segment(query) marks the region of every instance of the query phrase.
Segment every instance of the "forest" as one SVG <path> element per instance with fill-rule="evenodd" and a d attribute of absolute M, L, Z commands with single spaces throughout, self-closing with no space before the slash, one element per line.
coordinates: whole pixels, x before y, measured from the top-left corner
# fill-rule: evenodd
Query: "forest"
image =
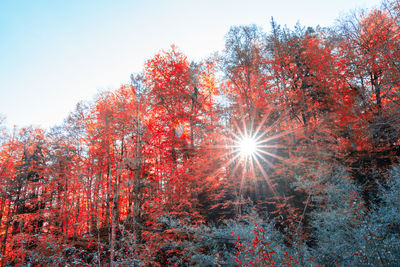
<path fill-rule="evenodd" d="M 144 63 L 142 72 L 131 75 L 131 82 L 113 90 L 100 92 L 93 100 L 79 102 L 62 124 L 48 129 L 7 127 L 3 118 L 0 125 L 0 266 L 400 266 L 400 1 L 392 0 L 382 2 L 381 7 L 367 11 L 356 11 L 343 17 L 330 28 L 296 26 L 292 30 L 271 19 L 268 33 L 255 25 L 232 26 L 225 36 L 225 49 L 199 62 L 192 61 L 174 45 L 158 53 Z"/>

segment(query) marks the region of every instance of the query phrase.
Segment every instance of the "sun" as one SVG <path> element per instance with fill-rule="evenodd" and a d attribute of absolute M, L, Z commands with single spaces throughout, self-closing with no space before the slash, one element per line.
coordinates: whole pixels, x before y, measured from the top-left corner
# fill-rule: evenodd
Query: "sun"
<path fill-rule="evenodd" d="M 226 160 L 217 171 L 215 175 L 227 175 L 227 177 L 235 177 L 240 178 L 240 193 L 245 183 L 252 182 L 256 185 L 259 181 L 264 180 L 272 192 L 276 196 L 280 195 L 276 192 L 274 183 L 270 178 L 270 174 L 273 170 L 277 160 L 282 164 L 292 164 L 290 162 L 279 155 L 280 150 L 285 148 L 279 140 L 285 137 L 290 131 L 283 131 L 277 132 L 274 124 L 266 125 L 265 122 L 270 116 L 266 116 L 256 123 L 254 120 L 246 121 L 242 119 L 243 125 L 239 126 L 239 121 L 233 120 L 233 126 L 224 140 L 224 144 L 220 145 L 213 145 L 208 148 L 212 149 L 216 148 L 225 150 Z"/>
<path fill-rule="evenodd" d="M 285 138 L 289 131 L 282 131 L 276 132 L 275 123 L 268 125 L 264 122 L 270 117 L 266 115 L 260 121 L 256 122 L 252 119 L 248 121 L 242 119 L 243 125 L 239 125 L 240 120 L 232 120 L 233 126 L 224 140 L 224 144 L 218 145 L 212 145 L 208 147 L 211 149 L 223 149 L 225 152 L 225 161 L 217 171 L 215 175 L 228 175 L 228 177 L 241 176 L 241 189 L 246 180 L 252 181 L 265 180 L 272 192 L 276 195 L 273 183 L 270 179 L 269 175 L 273 170 L 277 163 L 291 165 L 292 163 L 279 155 L 280 151 L 285 149 L 285 145 L 281 144 L 280 138 Z"/>
<path fill-rule="evenodd" d="M 257 151 L 257 142 L 254 138 L 250 137 L 246 137 L 242 138 L 238 141 L 239 145 L 239 150 L 242 157 L 250 157 L 254 155 Z"/>
<path fill-rule="evenodd" d="M 274 125 L 267 126 L 264 124 L 267 117 L 265 117 L 258 123 L 256 123 L 252 120 L 246 123 L 245 120 L 242 120 L 243 124 L 241 128 L 235 121 L 234 124 L 234 130 L 229 134 L 232 136 L 227 146 L 230 150 L 227 155 L 231 158 L 227 161 L 226 166 L 233 165 L 232 174 L 241 169 L 244 172 L 246 177 L 262 177 L 268 180 L 267 174 L 269 169 L 274 168 L 274 162 L 277 160 L 286 164 L 288 162 L 277 154 L 278 151 L 283 148 L 279 143 L 280 143 L 279 139 L 287 134 L 287 131 L 276 133 L 274 129 Z"/>

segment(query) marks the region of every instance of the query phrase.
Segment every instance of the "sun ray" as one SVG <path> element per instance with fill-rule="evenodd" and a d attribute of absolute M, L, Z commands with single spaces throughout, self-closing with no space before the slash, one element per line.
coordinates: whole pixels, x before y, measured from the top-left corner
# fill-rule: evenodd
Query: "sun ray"
<path fill-rule="evenodd" d="M 241 156 L 237 154 L 238 155 L 236 155 L 227 162 L 222 166 L 220 167 L 218 171 L 229 166 L 230 165 L 237 159 Z M 236 167 L 239 165 L 237 164 L 234 166 Z"/>
<path fill-rule="evenodd" d="M 243 193 L 243 188 L 245 180 L 246 169 L 247 165 L 247 160 L 244 164 L 244 168 L 242 168 L 242 173 L 240 181 L 239 196 L 238 207 L 240 210 L 239 214 L 241 214 L 242 209 Z"/>
<path fill-rule="evenodd" d="M 199 148 L 206 149 L 214 150 L 217 149 L 226 149 L 227 147 L 227 145 L 204 145 L 206 146 L 202 146 Z"/>
<path fill-rule="evenodd" d="M 238 139 L 243 138 L 243 136 L 239 131 L 239 135 L 236 134 L 232 132 L 231 134 L 235 137 L 234 138 Z"/>
<path fill-rule="evenodd" d="M 239 164 L 236 164 L 229 175 L 229 176 L 233 176 L 236 172 L 236 171 L 239 167 Z"/>
<path fill-rule="evenodd" d="M 283 161 L 286 160 L 281 157 L 277 155 L 264 150 L 259 150 L 258 152 L 269 156 L 275 158 L 279 160 Z"/>
<path fill-rule="evenodd" d="M 269 161 L 269 160 L 262 156 L 262 154 L 259 154 L 258 152 L 256 153 L 257 157 L 261 158 L 263 161 L 267 163 L 267 166 L 268 164 L 270 168 L 271 166 L 271 168 L 275 166 Z"/>
<path fill-rule="evenodd" d="M 277 144 L 273 145 L 269 144 L 263 145 L 257 144 L 257 147 L 260 148 L 285 148 L 285 146 L 280 144 Z"/>
<path fill-rule="evenodd" d="M 264 179 L 267 183 L 272 192 L 273 192 L 274 196 L 277 196 L 278 195 L 277 191 L 276 191 L 274 186 L 268 176 L 258 160 L 257 158 L 255 161 L 258 167 L 261 172 Z"/>
<path fill-rule="evenodd" d="M 251 178 L 255 178 L 256 174 L 256 170 L 254 164 L 255 159 L 256 161 L 256 154 L 253 154 L 251 158 L 249 163 L 250 167 L 250 170 L 253 177 Z M 258 180 L 256 179 L 251 179 L 251 180 L 253 184 L 255 189 L 259 188 L 258 187 Z M 260 196 L 260 194 L 259 190 L 255 190 L 256 198 L 257 200 Z"/>
<path fill-rule="evenodd" d="M 264 142 L 269 142 L 271 141 L 287 135 L 290 131 L 284 131 L 284 132 L 274 135 L 271 136 L 262 140 Z"/>
<path fill-rule="evenodd" d="M 264 124 L 266 120 L 268 117 L 269 116 L 264 116 L 262 120 L 261 121 L 261 122 L 254 132 L 254 136 L 257 136 L 258 134 L 258 133 Z"/>
<path fill-rule="evenodd" d="M 280 149 L 285 148 L 284 144 L 279 143 L 279 139 L 289 134 L 294 130 L 288 130 L 274 134 L 274 126 L 276 122 L 267 127 L 264 126 L 269 116 L 264 116 L 259 123 L 251 120 L 246 123 L 245 117 L 234 121 L 233 119 L 234 131 L 230 132 L 228 137 L 225 141 L 225 145 L 211 145 L 203 148 L 216 149 L 224 149 L 228 157 L 227 161 L 218 168 L 217 173 L 219 174 L 224 170 L 227 179 L 232 178 L 240 185 L 237 192 L 239 193 L 238 200 L 238 210 L 243 203 L 242 195 L 248 183 L 252 184 L 255 188 L 259 185 L 257 181 L 263 181 L 274 197 L 280 197 L 269 174 L 273 172 L 274 165 L 276 160 L 288 165 L 293 165 L 294 163 L 289 161 L 276 153 Z M 228 172 L 227 167 L 232 166 Z"/>

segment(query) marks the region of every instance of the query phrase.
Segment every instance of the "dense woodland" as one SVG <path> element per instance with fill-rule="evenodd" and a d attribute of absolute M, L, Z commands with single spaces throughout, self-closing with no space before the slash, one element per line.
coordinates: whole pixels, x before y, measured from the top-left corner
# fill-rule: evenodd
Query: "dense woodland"
<path fill-rule="evenodd" d="M 171 266 L 373 266 L 400 266 L 400 1 L 387 1 L 378 9 L 354 12 L 342 18 L 332 28 L 281 27 L 272 19 L 270 31 L 264 32 L 256 25 L 232 27 L 226 36 L 225 49 L 201 62 L 191 62 L 175 45 L 146 61 L 142 72 L 131 76 L 131 83 L 100 94 L 92 101 L 79 103 L 61 125 L 46 130 L 33 127 L 8 129 L 3 125 L 0 131 L 0 260 L 2 266 L 24 265 Z M 244 135 L 258 138 L 257 152 L 243 157 L 237 147 Z"/>

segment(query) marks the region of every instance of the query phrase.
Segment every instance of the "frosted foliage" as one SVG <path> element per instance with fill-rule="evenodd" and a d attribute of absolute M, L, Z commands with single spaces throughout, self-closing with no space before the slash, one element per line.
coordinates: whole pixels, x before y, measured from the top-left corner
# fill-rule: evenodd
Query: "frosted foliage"
<path fill-rule="evenodd" d="M 400 208 L 399 191 L 400 187 L 399 178 L 399 168 L 394 168 L 390 173 L 387 185 L 381 187 L 379 196 L 382 200 L 379 205 L 374 206 L 368 210 L 360 197 L 360 188 L 353 183 L 343 175 L 337 176 L 327 185 L 326 194 L 326 203 L 312 213 L 312 224 L 315 229 L 314 235 L 318 242 L 318 246 L 313 250 L 319 262 L 325 265 L 366 266 L 398 266 L 400 257 L 399 229 L 400 215 Z"/>

